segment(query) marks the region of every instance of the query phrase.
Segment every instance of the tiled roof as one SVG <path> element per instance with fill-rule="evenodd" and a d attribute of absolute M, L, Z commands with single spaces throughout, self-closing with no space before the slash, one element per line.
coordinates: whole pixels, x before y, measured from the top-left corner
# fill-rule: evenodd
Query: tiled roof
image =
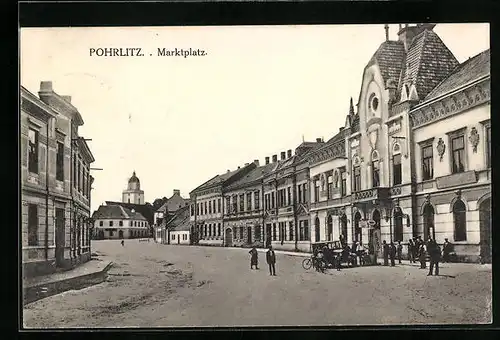
<path fill-rule="evenodd" d="M 133 209 L 137 212 L 141 214 L 148 222 L 151 225 L 155 224 L 154 223 L 154 209 L 152 205 L 148 204 L 140 205 L 142 204 L 137 204 L 120 202 L 110 201 L 106 201 L 107 206 L 108 205 L 116 205 L 121 206 L 130 210 Z"/>
<path fill-rule="evenodd" d="M 402 80 L 399 88 L 404 84 L 414 84 L 418 95 L 421 100 L 426 97 L 429 92 L 451 72 L 459 63 L 451 52 L 446 46 L 435 32 L 430 29 L 425 29 L 422 33 L 418 34 L 413 40 L 408 50 Z"/>
<path fill-rule="evenodd" d="M 429 93 L 425 99 L 427 101 L 438 97 L 449 92 L 459 88 L 473 81 L 490 74 L 490 50 L 488 49 L 469 59 L 456 67 L 448 77 L 447 77 L 432 90 Z"/>
<path fill-rule="evenodd" d="M 189 218 L 190 218 L 189 210 L 189 206 L 185 206 L 177 211 L 173 217 L 169 219 L 167 223 L 166 222 L 167 227 L 171 230 L 179 231 L 184 230 L 190 230 Z"/>
<path fill-rule="evenodd" d="M 226 189 L 229 190 L 245 185 L 247 183 L 251 183 L 260 179 L 266 175 L 267 174 L 273 171 L 273 169 L 278 165 L 275 163 L 271 163 L 266 165 L 258 167 L 251 171 L 240 179 L 236 181 L 227 187 Z"/>
<path fill-rule="evenodd" d="M 405 56 L 405 50 L 403 42 L 399 41 L 390 41 L 390 40 L 382 43 L 372 57 L 372 58 L 368 65 L 370 65 L 374 62 L 378 63 L 384 82 L 391 78 L 399 79 L 403 63 Z"/>
<path fill-rule="evenodd" d="M 129 209 L 125 207 L 118 205 L 101 205 L 98 210 L 94 212 L 93 217 L 95 219 L 126 219 L 143 220 L 147 220 L 141 213 L 137 212 L 133 212 Z"/>

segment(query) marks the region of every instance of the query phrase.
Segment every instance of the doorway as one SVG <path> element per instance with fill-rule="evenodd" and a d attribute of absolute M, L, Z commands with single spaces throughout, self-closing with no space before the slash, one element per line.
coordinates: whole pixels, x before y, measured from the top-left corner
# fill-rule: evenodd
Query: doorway
<path fill-rule="evenodd" d="M 123 239 L 123 232 L 121 229 L 119 232 L 119 238 L 122 239 Z"/>
<path fill-rule="evenodd" d="M 491 198 L 488 198 L 479 205 L 480 231 L 480 253 L 481 259 L 483 263 L 491 263 L 492 252 L 491 251 Z"/>
<path fill-rule="evenodd" d="M 59 267 L 63 266 L 64 259 L 65 237 L 65 223 L 64 212 L 65 212 L 64 208 L 56 208 L 55 215 L 56 232 L 55 239 L 55 243 L 56 249 L 55 247 L 56 266 Z"/>
<path fill-rule="evenodd" d="M 271 224 L 267 224 L 266 227 L 266 247 L 272 246 L 271 245 L 271 240 L 272 229 Z"/>
<path fill-rule="evenodd" d="M 227 247 L 231 247 L 232 245 L 232 232 L 231 228 L 227 228 L 225 231 L 225 246 Z"/>
<path fill-rule="evenodd" d="M 253 227 L 249 226 L 247 228 L 247 244 L 252 244 L 252 228 Z"/>
<path fill-rule="evenodd" d="M 361 241 L 361 228 L 360 226 L 361 214 L 358 212 L 357 211 L 354 217 L 354 234 L 353 241 Z"/>
<path fill-rule="evenodd" d="M 315 242 L 319 242 L 320 240 L 320 221 L 318 217 L 316 217 L 315 222 Z"/>
<path fill-rule="evenodd" d="M 368 243 L 369 250 L 369 254 L 375 254 L 376 249 L 378 249 L 378 247 L 377 240 L 375 236 L 376 230 L 380 230 L 380 222 L 381 218 L 379 210 L 375 209 L 372 215 L 372 218 L 375 223 L 369 230 L 369 241 L 368 239 L 369 245 Z"/>

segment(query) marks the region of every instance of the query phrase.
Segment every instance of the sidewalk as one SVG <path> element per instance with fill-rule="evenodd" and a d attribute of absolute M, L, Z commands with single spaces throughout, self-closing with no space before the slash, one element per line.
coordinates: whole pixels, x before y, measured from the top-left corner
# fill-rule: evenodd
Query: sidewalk
<path fill-rule="evenodd" d="M 104 282 L 107 276 L 107 272 L 113 263 L 110 261 L 91 260 L 73 269 L 63 272 L 40 276 L 29 278 L 23 280 L 23 303 L 24 305 L 38 300 L 44 298 L 70 290 L 80 289 L 103 282 Z"/>

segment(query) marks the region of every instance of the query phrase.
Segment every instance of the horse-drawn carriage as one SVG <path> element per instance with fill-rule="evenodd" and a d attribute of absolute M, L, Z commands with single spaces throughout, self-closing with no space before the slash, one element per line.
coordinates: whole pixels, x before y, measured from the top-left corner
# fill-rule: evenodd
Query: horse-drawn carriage
<path fill-rule="evenodd" d="M 353 253 L 349 247 L 345 246 L 344 247 L 340 241 L 330 241 L 326 242 L 318 242 L 312 243 L 312 256 L 303 260 L 302 264 L 303 268 L 307 270 L 313 267 L 323 273 L 325 269 L 334 268 L 340 269 L 344 265 L 348 267 L 353 267 L 358 265 L 358 257 L 359 259 L 359 264 L 362 265 L 368 264 L 366 251 L 362 250 Z"/>

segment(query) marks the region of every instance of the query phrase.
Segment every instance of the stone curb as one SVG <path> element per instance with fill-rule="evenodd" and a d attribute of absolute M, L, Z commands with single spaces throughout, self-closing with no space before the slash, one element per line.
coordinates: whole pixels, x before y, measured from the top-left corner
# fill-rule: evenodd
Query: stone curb
<path fill-rule="evenodd" d="M 69 278 L 35 285 L 23 288 L 23 305 L 25 305 L 39 300 L 45 298 L 62 293 L 69 290 L 77 290 L 81 289 L 104 282 L 107 277 L 107 273 L 114 263 L 110 261 L 103 269 L 90 273 Z"/>

